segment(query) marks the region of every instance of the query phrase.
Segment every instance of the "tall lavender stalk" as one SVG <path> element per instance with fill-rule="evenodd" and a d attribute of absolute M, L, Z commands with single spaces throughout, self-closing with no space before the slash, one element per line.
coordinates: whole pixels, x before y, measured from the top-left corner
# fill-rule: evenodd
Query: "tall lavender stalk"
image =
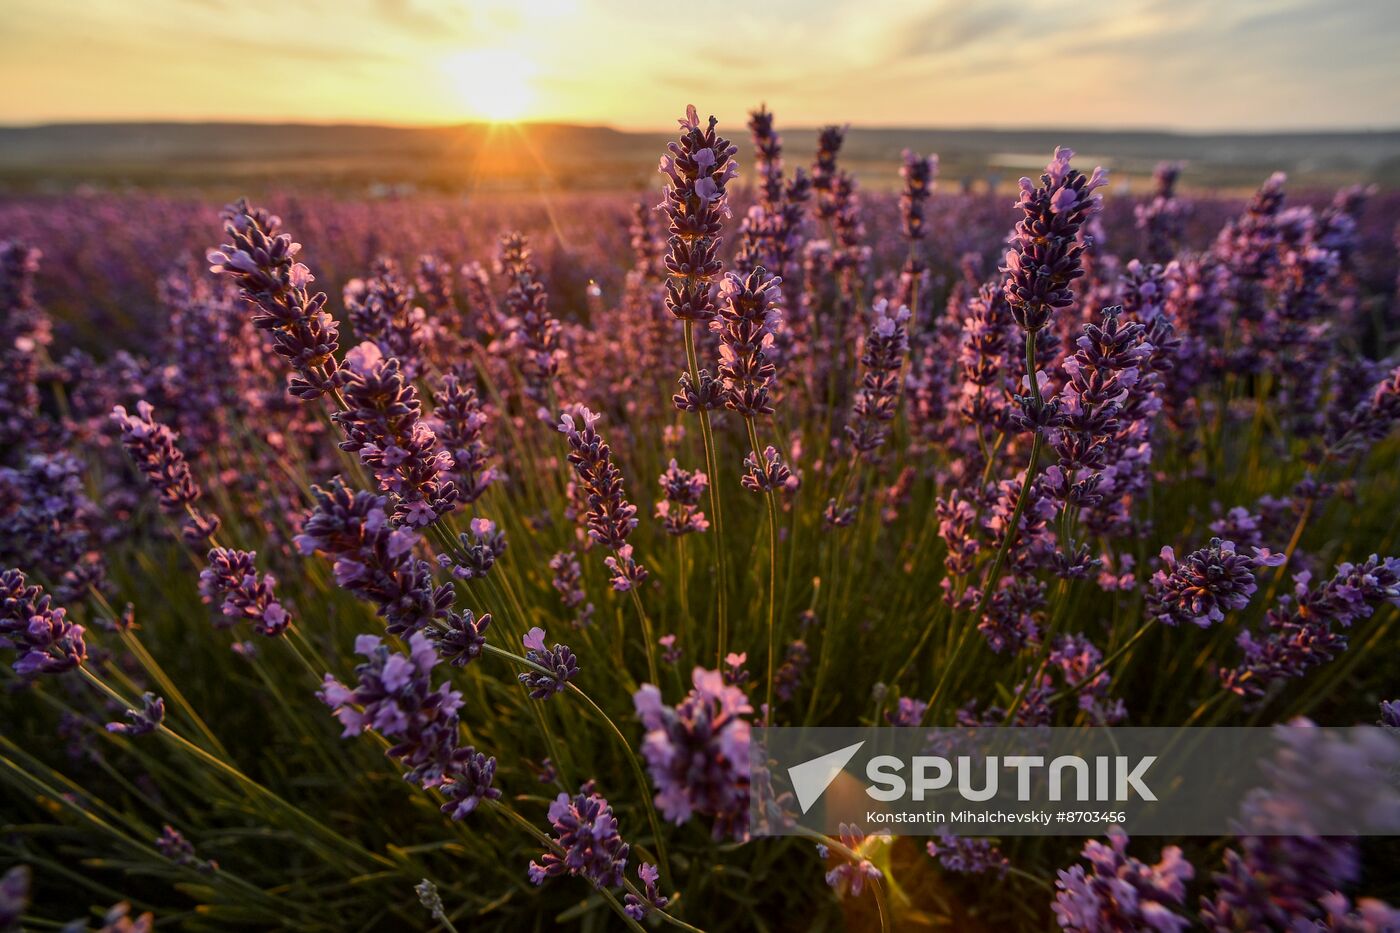
<path fill-rule="evenodd" d="M 899 303 L 908 308 L 915 319 L 919 316 L 920 289 L 924 286 L 929 275 L 928 267 L 920 252 L 920 246 L 927 233 L 925 211 L 925 203 L 931 195 L 939 164 L 938 155 L 921 156 L 906 148 L 903 153 L 903 164 L 900 171 L 904 184 L 900 199 L 903 234 L 908 243 L 908 253 L 901 273 Z"/>
<path fill-rule="evenodd" d="M 252 318 L 254 326 L 271 334 L 275 352 L 289 362 L 294 372 L 289 381 L 289 393 L 307 401 L 337 391 L 342 378 L 335 357 L 338 346 L 338 324 L 324 308 L 327 300 L 325 293 L 310 293 L 307 288 L 314 279 L 307 266 L 296 260 L 301 248 L 288 234 L 278 233 L 282 220 L 266 211 L 253 208 L 241 200 L 225 208 L 224 217 L 230 242 L 206 254 L 213 272 L 228 275 L 240 288 L 242 297 L 255 308 Z"/>
<path fill-rule="evenodd" d="M 636 506 L 626 500 L 621 472 L 612 461 L 610 448 L 596 430 L 598 415 L 581 406 L 575 412 L 563 412 L 557 429 L 567 438 L 570 449 L 568 460 L 576 472 L 587 503 L 586 522 L 590 539 L 615 552 L 604 561 L 612 573 L 612 583 L 614 590 L 631 593 L 643 625 L 650 675 L 654 683 L 658 680 L 653 633 L 649 618 L 642 605 L 637 588 L 647 577 L 647 569 L 634 559 L 632 545 L 626 540 L 637 526 Z"/>
<path fill-rule="evenodd" d="M 775 492 L 789 472 L 772 446 L 760 450 L 755 418 L 774 412 L 771 391 L 776 378 L 776 366 L 767 358 L 781 319 L 779 280 L 760 266 L 743 279 L 731 273 L 721 284 L 719 317 L 711 325 L 721 338 L 719 372 L 724 389 L 724 405 L 744 418 L 752 452 L 743 486 L 764 493 L 768 509 L 770 566 L 768 610 L 768 672 L 765 716 L 771 716 L 775 652 L 777 536 L 777 510 Z"/>
<path fill-rule="evenodd" d="M 723 543 L 723 520 L 717 481 L 717 460 L 710 411 L 722 404 L 720 390 L 708 371 L 699 368 L 694 331 L 695 323 L 708 324 L 716 315 L 711 286 L 723 267 L 718 255 L 722 218 L 729 216 L 725 185 L 737 176 L 736 146 L 716 133 L 717 120 L 712 115 L 703 130 L 695 107 L 688 104 L 677 141 L 669 143 L 658 169 L 668 179 L 661 208 L 668 218 L 668 238 L 664 264 L 667 277 L 665 303 L 672 315 L 683 322 L 688 372 L 682 375 L 675 403 L 683 410 L 699 412 L 710 487 L 710 502 L 715 532 L 713 539 L 717 572 L 718 657 L 722 660 L 727 652 L 728 628 L 728 569 Z"/>
<path fill-rule="evenodd" d="M 518 364 L 524 377 L 525 394 L 538 405 L 554 408 L 559 366 L 565 355 L 560 343 L 561 325 L 551 314 L 548 307 L 548 295 L 534 263 L 527 238 L 518 233 L 507 233 L 501 240 L 501 264 L 510 282 L 504 301 L 510 315 L 507 325 L 511 333 L 511 345 L 521 353 Z"/>

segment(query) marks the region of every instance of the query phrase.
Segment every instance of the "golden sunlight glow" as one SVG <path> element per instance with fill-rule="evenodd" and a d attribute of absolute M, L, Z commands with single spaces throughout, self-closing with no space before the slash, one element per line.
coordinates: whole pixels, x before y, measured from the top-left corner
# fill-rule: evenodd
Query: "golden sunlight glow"
<path fill-rule="evenodd" d="M 471 116 L 498 122 L 514 121 L 525 117 L 535 98 L 532 80 L 536 72 L 535 64 L 518 53 L 504 49 L 484 49 L 453 55 L 444 62 L 443 70 L 455 93 L 470 111 Z"/>

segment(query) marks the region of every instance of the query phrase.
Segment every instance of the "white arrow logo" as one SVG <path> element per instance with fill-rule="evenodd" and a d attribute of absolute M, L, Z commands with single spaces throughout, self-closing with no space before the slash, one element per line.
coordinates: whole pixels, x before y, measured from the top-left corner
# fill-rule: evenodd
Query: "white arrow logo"
<path fill-rule="evenodd" d="M 806 813 L 819 798 L 863 745 L 862 741 L 857 743 L 788 768 L 788 773 L 802 812 Z"/>

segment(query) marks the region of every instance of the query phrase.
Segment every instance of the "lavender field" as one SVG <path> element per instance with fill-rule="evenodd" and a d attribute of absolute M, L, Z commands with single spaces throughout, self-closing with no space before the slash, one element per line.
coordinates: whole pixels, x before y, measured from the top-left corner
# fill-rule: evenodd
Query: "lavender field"
<path fill-rule="evenodd" d="M 1044 153 L 1044 173 L 995 190 L 942 182 L 937 154 L 905 152 L 897 192 L 866 190 L 846 167 L 841 126 L 820 131 L 815 151 L 786 148 L 768 110 L 718 114 L 687 108 L 645 193 L 359 198 L 285 190 L 250 204 L 161 191 L 10 194 L 0 205 L 0 930 L 1029 930 L 1400 931 L 1397 838 L 1249 835 L 1131 839 L 1117 828 L 1091 837 L 751 837 L 752 736 L 762 725 L 1253 726 L 1295 722 L 1400 725 L 1400 443 L 1399 193 L 1358 186 L 1328 191 L 1265 175 L 1251 196 L 1191 193 L 1190 167 L 1164 161 L 1143 194 L 1123 193 L 1067 147 Z"/>

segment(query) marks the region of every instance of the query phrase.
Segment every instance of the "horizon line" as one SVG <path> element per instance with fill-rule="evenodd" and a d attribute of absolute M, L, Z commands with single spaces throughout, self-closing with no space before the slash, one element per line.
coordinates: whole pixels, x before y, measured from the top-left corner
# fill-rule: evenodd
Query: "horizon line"
<path fill-rule="evenodd" d="M 304 118 L 271 118 L 261 119 L 210 117 L 191 118 L 132 117 L 128 118 L 86 118 L 9 122 L 0 121 L 0 130 L 37 130 L 70 127 L 126 126 L 227 126 L 377 129 L 429 131 L 509 126 L 524 127 L 558 127 L 612 131 L 621 134 L 670 134 L 672 129 L 555 119 L 528 119 L 504 121 L 486 119 L 406 123 L 360 119 L 319 120 Z M 1235 136 L 1380 135 L 1400 133 L 1400 124 L 1386 125 L 1329 127 L 1291 127 L 1230 129 L 1182 128 L 1158 125 L 1074 126 L 967 124 L 869 124 L 848 122 L 840 124 L 856 131 L 882 132 L 917 131 L 954 132 L 1149 134 L 1190 137 Z M 779 132 L 813 132 L 831 123 L 799 124 L 779 127 Z"/>

